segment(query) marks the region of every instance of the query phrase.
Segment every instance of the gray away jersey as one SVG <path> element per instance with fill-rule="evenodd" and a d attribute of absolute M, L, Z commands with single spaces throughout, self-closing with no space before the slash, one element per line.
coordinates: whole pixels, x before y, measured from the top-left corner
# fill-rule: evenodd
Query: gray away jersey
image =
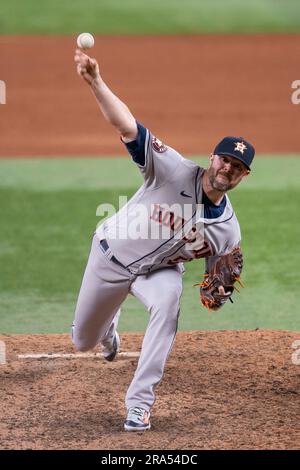
<path fill-rule="evenodd" d="M 151 271 L 200 258 L 207 258 L 207 268 L 215 256 L 220 256 L 230 251 L 240 243 L 240 228 L 229 199 L 226 194 L 220 215 L 212 213 L 207 219 L 203 206 L 202 177 L 205 170 L 193 162 L 184 158 L 172 148 L 164 145 L 139 123 L 139 133 L 143 132 L 142 148 L 143 158 L 135 159 L 144 179 L 144 183 L 129 201 L 114 215 L 102 223 L 96 230 L 99 240 L 106 239 L 113 255 L 133 274 L 145 274 Z"/>

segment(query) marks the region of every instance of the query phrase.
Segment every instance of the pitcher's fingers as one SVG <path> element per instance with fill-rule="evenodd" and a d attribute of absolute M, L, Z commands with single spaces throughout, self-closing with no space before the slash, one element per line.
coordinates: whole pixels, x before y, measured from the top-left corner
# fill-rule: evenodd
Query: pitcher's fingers
<path fill-rule="evenodd" d="M 86 66 L 89 69 L 94 72 L 96 69 L 97 62 L 93 59 L 91 59 L 89 58 L 87 63 Z"/>
<path fill-rule="evenodd" d="M 74 57 L 74 61 L 77 63 L 82 62 L 82 57 L 76 53 L 75 53 Z"/>
<path fill-rule="evenodd" d="M 87 54 L 84 54 L 82 50 L 77 48 L 75 50 L 75 54 L 78 54 L 79 56 L 83 56 Z"/>
<path fill-rule="evenodd" d="M 89 61 L 90 60 L 88 56 L 84 54 L 78 55 L 80 54 L 75 53 L 74 57 L 74 61 L 77 63 L 82 63 L 80 64 L 88 65 Z"/>
<path fill-rule="evenodd" d="M 219 294 L 221 295 L 225 295 L 225 290 L 223 286 L 219 286 L 218 291 L 219 289 Z"/>
<path fill-rule="evenodd" d="M 86 73 L 87 71 L 85 67 L 84 67 L 80 64 L 78 64 L 77 67 L 77 73 L 80 75 L 82 75 Z"/>

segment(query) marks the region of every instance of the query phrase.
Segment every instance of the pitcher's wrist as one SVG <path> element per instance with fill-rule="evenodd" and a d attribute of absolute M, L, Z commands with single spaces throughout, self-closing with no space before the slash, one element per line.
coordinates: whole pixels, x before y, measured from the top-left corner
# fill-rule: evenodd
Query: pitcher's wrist
<path fill-rule="evenodd" d="M 91 83 L 91 87 L 94 91 L 98 90 L 102 87 L 103 83 L 103 80 L 99 76 L 95 78 L 94 78 Z"/>

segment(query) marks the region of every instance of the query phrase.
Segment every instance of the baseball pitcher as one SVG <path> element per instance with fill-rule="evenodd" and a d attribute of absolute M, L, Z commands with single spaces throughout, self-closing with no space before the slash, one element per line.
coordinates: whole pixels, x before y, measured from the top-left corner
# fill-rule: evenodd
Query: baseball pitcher
<path fill-rule="evenodd" d="M 143 184 L 121 210 L 98 227 L 94 236 L 78 299 L 72 331 L 73 342 L 80 351 L 86 351 L 101 344 L 104 357 L 110 361 L 114 359 L 120 347 L 120 340 L 116 329 L 122 303 L 131 292 L 149 311 L 149 321 L 144 337 L 138 365 L 126 395 L 126 405 L 128 412 L 124 427 L 126 431 L 138 431 L 150 429 L 150 412 L 155 400 L 155 387 L 161 381 L 168 356 L 172 348 L 177 330 L 184 263 L 200 258 L 206 258 L 206 270 L 204 278 L 200 285 L 200 297 L 204 306 L 212 310 L 220 309 L 227 300 L 231 300 L 235 282 L 239 280 L 243 261 L 240 246 L 241 235 L 238 221 L 226 192 L 236 187 L 250 172 L 250 167 L 255 152 L 253 146 L 241 137 L 225 137 L 216 147 L 210 157 L 208 169 L 202 168 L 159 140 L 141 123 L 135 119 L 126 105 L 107 86 L 100 75 L 98 62 L 77 49 L 74 57 L 78 73 L 90 87 L 106 120 L 114 126 L 143 177 Z"/>

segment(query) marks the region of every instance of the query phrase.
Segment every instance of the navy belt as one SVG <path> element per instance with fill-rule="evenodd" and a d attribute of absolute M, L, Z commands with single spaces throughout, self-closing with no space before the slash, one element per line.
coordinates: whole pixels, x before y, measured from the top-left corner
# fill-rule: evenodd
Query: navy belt
<path fill-rule="evenodd" d="M 106 240 L 107 239 L 102 239 L 104 240 L 100 240 L 100 244 L 104 251 L 105 252 L 109 249 L 110 249 L 108 244 Z M 124 265 L 120 262 L 117 259 L 113 254 L 112 257 L 109 259 L 112 261 L 116 264 L 120 266 L 125 269 L 126 269 Z"/>

